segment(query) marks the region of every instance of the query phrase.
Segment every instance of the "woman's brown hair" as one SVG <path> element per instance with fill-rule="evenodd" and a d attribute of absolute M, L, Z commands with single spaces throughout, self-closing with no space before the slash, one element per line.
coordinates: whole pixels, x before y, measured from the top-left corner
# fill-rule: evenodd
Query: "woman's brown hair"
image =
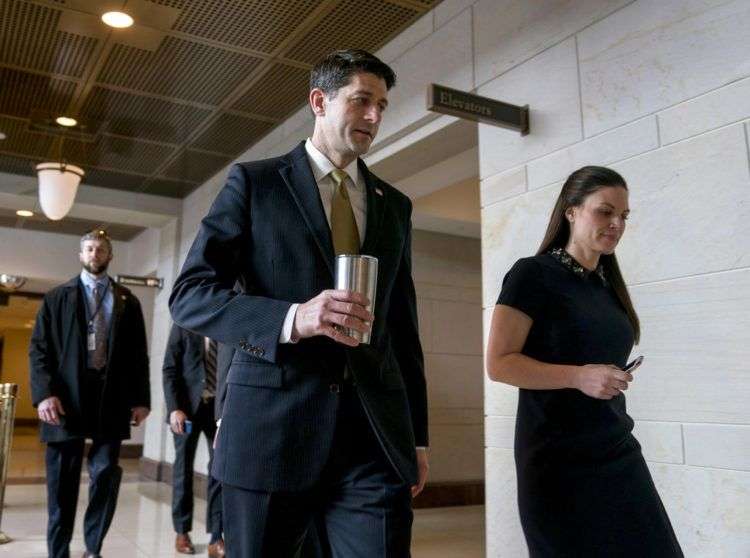
<path fill-rule="evenodd" d="M 589 195 L 605 187 L 621 187 L 627 189 L 627 185 L 623 177 L 613 170 L 604 167 L 594 166 L 586 166 L 572 173 L 565 182 L 555 205 L 543 240 L 537 254 L 543 254 L 554 248 L 565 248 L 568 242 L 570 234 L 570 225 L 564 214 L 571 207 L 580 206 Z M 600 258 L 606 277 L 627 314 L 633 328 L 636 343 L 640 342 L 640 323 L 618 265 L 616 257 L 614 253 L 610 255 L 602 254 Z"/>

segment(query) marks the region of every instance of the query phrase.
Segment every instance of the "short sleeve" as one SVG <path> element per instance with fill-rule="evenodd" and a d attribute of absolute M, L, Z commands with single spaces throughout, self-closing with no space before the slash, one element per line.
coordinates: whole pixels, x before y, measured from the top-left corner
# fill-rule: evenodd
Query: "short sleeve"
<path fill-rule="evenodd" d="M 515 308 L 526 314 L 534 321 L 538 321 L 541 317 L 545 307 L 548 293 L 544 283 L 542 266 L 533 258 L 525 258 L 517 261 L 505 276 L 500 294 L 497 303 Z"/>

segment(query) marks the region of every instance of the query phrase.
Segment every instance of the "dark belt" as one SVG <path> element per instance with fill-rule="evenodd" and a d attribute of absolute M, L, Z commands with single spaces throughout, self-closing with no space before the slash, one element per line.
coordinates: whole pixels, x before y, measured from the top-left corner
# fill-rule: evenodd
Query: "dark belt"
<path fill-rule="evenodd" d="M 87 368 L 87 373 L 93 376 L 102 376 L 106 373 L 106 368 L 98 369 L 91 368 Z"/>

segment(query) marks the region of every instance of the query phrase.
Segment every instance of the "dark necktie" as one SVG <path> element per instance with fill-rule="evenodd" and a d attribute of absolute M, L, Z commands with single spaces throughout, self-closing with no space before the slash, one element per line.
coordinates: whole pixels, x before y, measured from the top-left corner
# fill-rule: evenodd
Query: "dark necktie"
<path fill-rule="evenodd" d="M 95 338 L 95 346 L 91 360 L 93 367 L 98 370 L 104 369 L 106 365 L 107 349 L 107 336 L 106 327 L 103 304 L 103 297 L 105 289 L 101 284 L 97 282 L 94 287 L 93 291 L 94 297 L 94 310 L 96 313 L 93 320 L 93 331 Z"/>
<path fill-rule="evenodd" d="M 206 350 L 204 363 L 205 373 L 205 389 L 209 396 L 215 396 L 216 392 L 217 355 L 217 343 L 215 340 L 209 339 L 208 346 Z"/>

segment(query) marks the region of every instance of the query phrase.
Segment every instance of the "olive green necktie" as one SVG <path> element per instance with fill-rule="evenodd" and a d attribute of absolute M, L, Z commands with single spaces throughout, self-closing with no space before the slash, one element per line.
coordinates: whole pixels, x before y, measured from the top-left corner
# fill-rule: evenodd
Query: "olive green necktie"
<path fill-rule="evenodd" d="M 359 254 L 360 248 L 360 242 L 358 229 L 345 183 L 348 174 L 340 169 L 335 169 L 330 173 L 335 183 L 331 209 L 331 227 L 335 254 Z"/>

